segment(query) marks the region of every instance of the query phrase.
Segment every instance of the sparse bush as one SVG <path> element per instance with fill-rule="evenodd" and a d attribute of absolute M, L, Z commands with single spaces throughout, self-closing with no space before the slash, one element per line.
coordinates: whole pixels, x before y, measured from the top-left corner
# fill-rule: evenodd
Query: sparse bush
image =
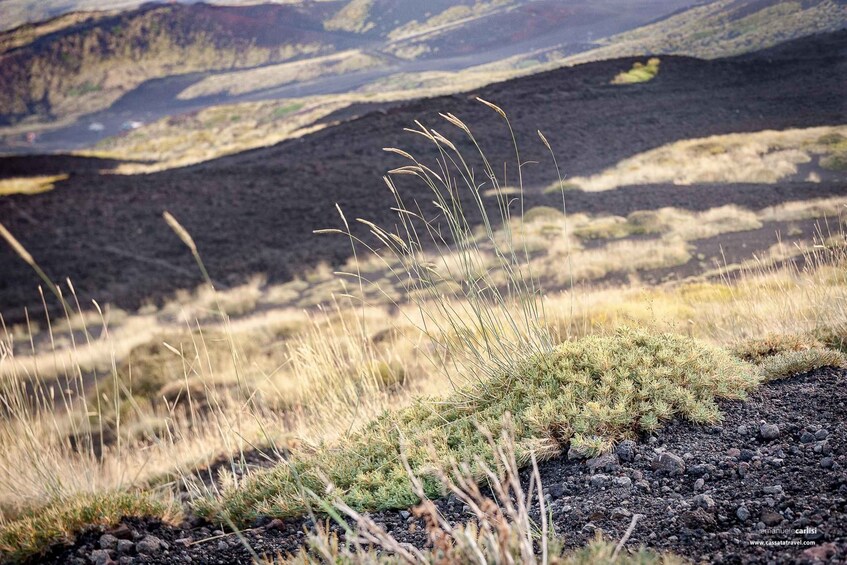
<path fill-rule="evenodd" d="M 659 71 L 660 63 L 660 59 L 655 57 L 648 60 L 646 64 L 639 62 L 635 62 L 629 71 L 621 72 L 613 79 L 612 84 L 620 85 L 625 84 L 633 84 L 647 82 L 655 78 Z"/>
<path fill-rule="evenodd" d="M 834 171 L 847 171 L 847 152 L 840 152 L 822 158 L 820 163 L 823 168 Z"/>
<path fill-rule="evenodd" d="M 225 491 L 222 500 L 200 500 L 197 510 L 211 518 L 225 518 L 239 524 L 249 523 L 259 514 L 289 517 L 305 511 L 308 502 L 304 489 L 321 493 L 327 481 L 335 487 L 334 493 L 354 509 L 378 509 L 407 507 L 419 501 L 399 458 L 404 454 L 415 474 L 421 476 L 426 494 L 431 497 L 444 495 L 443 485 L 431 470 L 446 467 L 450 461 L 493 461 L 493 449 L 480 428 L 499 436 L 502 418 L 509 412 L 513 417 L 518 462 L 525 465 L 533 454 L 541 460 L 557 455 L 569 446 L 590 455 L 611 447 L 613 442 L 641 430 L 652 430 L 676 414 L 700 423 L 720 419 L 715 398 L 740 398 L 759 381 L 754 369 L 719 349 L 691 339 L 668 334 L 658 335 L 639 330 L 624 329 L 611 336 L 592 336 L 559 345 L 554 352 L 527 359 L 520 370 L 501 373 L 477 385 L 468 386 L 444 399 L 421 399 L 408 409 L 387 413 L 333 447 L 325 445 L 313 453 L 296 453 L 287 464 L 253 476 L 237 487 Z"/>

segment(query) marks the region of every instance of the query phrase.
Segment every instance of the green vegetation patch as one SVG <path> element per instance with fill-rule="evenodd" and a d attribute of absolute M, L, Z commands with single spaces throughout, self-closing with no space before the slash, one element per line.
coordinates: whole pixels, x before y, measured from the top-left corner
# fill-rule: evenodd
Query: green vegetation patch
<path fill-rule="evenodd" d="M 559 345 L 553 352 L 528 360 L 523 367 L 460 390 L 445 399 L 424 399 L 404 410 L 387 413 L 333 447 L 322 446 L 311 452 L 296 453 L 288 463 L 252 476 L 240 485 L 227 489 L 220 500 L 208 498 L 198 502 L 198 512 L 210 518 L 231 520 L 237 524 L 248 524 L 259 515 L 286 517 L 301 514 L 307 507 L 308 492 L 323 493 L 330 482 L 336 495 L 354 508 L 372 510 L 407 507 L 418 502 L 400 456 L 404 453 L 412 470 L 420 477 L 427 495 L 435 497 L 445 493 L 435 470 L 445 468 L 453 461 L 473 462 L 478 458 L 493 463 L 492 446 L 483 429 L 498 437 L 505 414 L 511 414 L 519 463 L 525 463 L 533 452 L 541 459 L 556 456 L 569 447 L 588 456 L 610 449 L 614 442 L 642 430 L 654 430 L 664 421 L 678 414 L 696 422 L 711 422 L 721 418 L 715 398 L 741 398 L 761 380 L 755 368 L 721 349 L 690 338 L 624 328 L 610 336 L 591 336 Z"/>
<path fill-rule="evenodd" d="M 847 358 L 839 349 L 843 346 L 844 340 L 836 331 L 828 330 L 824 332 L 815 332 L 807 334 L 775 334 L 743 342 L 735 347 L 734 352 L 740 359 L 753 363 L 759 367 L 761 375 L 765 381 L 777 380 L 825 367 L 847 367 Z"/>
<path fill-rule="evenodd" d="M 99 525 L 110 527 L 116 525 L 124 517 L 154 517 L 172 521 L 180 512 L 174 505 L 157 500 L 150 495 L 139 493 L 112 492 L 89 495 L 82 495 L 69 499 L 62 499 L 0 527 L 0 556 L 11 561 L 18 561 L 47 550 L 52 545 L 63 541 L 67 541 L 87 527 Z"/>
<path fill-rule="evenodd" d="M 635 62 L 629 71 L 621 72 L 613 79 L 612 84 L 622 85 L 625 84 L 633 84 L 647 82 L 655 78 L 659 74 L 660 59 L 655 57 L 648 60 L 646 64 L 639 62 Z"/>

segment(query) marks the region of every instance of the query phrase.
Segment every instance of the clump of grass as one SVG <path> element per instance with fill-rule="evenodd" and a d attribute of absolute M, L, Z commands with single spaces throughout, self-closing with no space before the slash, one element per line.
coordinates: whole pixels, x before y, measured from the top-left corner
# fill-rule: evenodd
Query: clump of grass
<path fill-rule="evenodd" d="M 55 186 L 55 184 L 68 179 L 68 174 L 63 175 L 41 176 L 17 178 L 0 179 L 0 196 L 6 196 L 14 194 L 36 194 L 52 190 Z"/>
<path fill-rule="evenodd" d="M 658 75 L 660 64 L 660 59 L 655 57 L 649 59 L 647 63 L 635 62 L 629 71 L 621 72 L 613 79 L 612 84 L 620 85 L 625 84 L 633 84 L 647 82 L 654 79 Z"/>
<path fill-rule="evenodd" d="M 820 163 L 823 168 L 834 171 L 847 171 L 847 152 L 839 152 L 822 158 Z"/>
<path fill-rule="evenodd" d="M 543 459 L 560 454 L 569 446 L 589 456 L 609 449 L 615 441 L 641 430 L 654 430 L 666 419 L 679 414 L 696 422 L 710 422 L 721 418 L 714 398 L 740 398 L 759 381 L 755 370 L 722 350 L 689 338 L 624 328 L 610 336 L 592 336 L 559 345 L 553 352 L 528 359 L 519 370 L 501 373 L 477 385 L 466 386 L 444 399 L 422 399 L 402 411 L 388 412 L 335 446 L 321 446 L 311 453 L 298 453 L 285 465 L 252 476 L 236 488 L 226 489 L 220 502 L 208 498 L 198 503 L 198 510 L 207 517 L 246 525 L 260 515 L 294 516 L 307 510 L 306 492 L 322 492 L 328 482 L 342 501 L 357 510 L 407 507 L 419 501 L 400 459 L 404 454 L 413 472 L 422 478 L 423 492 L 430 497 L 444 495 L 443 485 L 434 471 L 454 460 L 492 462 L 495 455 L 483 429 L 498 435 L 505 414 L 513 415 L 517 460 L 524 465 L 534 456 Z M 481 479 L 479 463 L 471 468 L 473 475 Z"/>
<path fill-rule="evenodd" d="M 123 517 L 154 517 L 169 521 L 175 521 L 179 515 L 178 506 L 145 493 L 108 492 L 86 495 L 79 495 L 69 499 L 58 500 L 44 508 L 11 522 L 5 524 L 0 527 L 0 550 L 8 560 L 17 561 L 43 552 L 52 545 L 70 539 L 85 528 L 98 525 L 110 527 L 116 525 Z"/>
<path fill-rule="evenodd" d="M 444 563 L 523 563 L 532 565 L 565 564 L 575 565 L 604 564 L 675 564 L 683 562 L 671 554 L 660 555 L 642 548 L 635 551 L 625 550 L 625 545 L 642 516 L 636 514 L 622 538 L 615 544 L 598 534 L 591 543 L 573 552 L 565 552 L 563 540 L 556 532 L 548 517 L 537 460 L 531 457 L 532 468 L 527 485 L 521 480 L 511 419 L 505 417 L 500 442 L 496 446 L 491 435 L 487 437 L 494 455 L 492 465 L 477 458 L 477 463 L 485 476 L 492 495 L 483 494 L 468 465 L 452 463 L 450 469 L 440 469 L 439 474 L 444 486 L 468 507 L 471 518 L 467 523 L 450 524 L 427 496 L 421 483 L 410 469 L 406 458 L 401 458 L 417 495 L 422 501 L 412 512 L 424 521 L 429 544 L 424 550 L 399 541 L 368 517 L 361 514 L 342 501 L 335 501 L 335 517 L 347 534 L 343 545 L 336 534 L 329 534 L 320 525 L 310 537 L 308 548 L 301 549 L 297 555 L 282 561 L 290 565 L 313 563 L 404 563 L 421 564 Z M 353 526 L 347 524 L 342 514 L 354 522 Z"/>
<path fill-rule="evenodd" d="M 830 348 L 812 333 L 804 334 L 771 334 L 764 337 L 747 340 L 734 347 L 734 354 L 741 358 L 758 366 L 765 381 L 777 380 L 824 367 L 847 367 L 847 357 L 840 351 Z"/>

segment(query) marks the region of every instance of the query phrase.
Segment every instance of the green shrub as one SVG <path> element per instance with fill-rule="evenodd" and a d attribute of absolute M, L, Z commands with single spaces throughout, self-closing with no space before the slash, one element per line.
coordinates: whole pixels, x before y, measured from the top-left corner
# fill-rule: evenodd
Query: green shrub
<path fill-rule="evenodd" d="M 307 507 L 307 492 L 322 493 L 328 481 L 347 504 L 358 509 L 379 509 L 407 507 L 418 502 L 400 458 L 402 451 L 430 497 L 444 494 L 434 469 L 444 468 L 453 460 L 472 462 L 478 457 L 489 463 L 494 457 L 487 437 L 480 428 L 498 438 L 505 413 L 512 415 L 518 460 L 524 464 L 532 451 L 541 459 L 558 455 L 569 446 L 585 454 L 594 454 L 612 447 L 614 441 L 642 430 L 654 430 L 664 421 L 678 414 L 697 422 L 711 422 L 720 418 L 715 398 L 740 398 L 760 380 L 754 368 L 722 350 L 690 338 L 623 328 L 611 336 L 591 336 L 559 345 L 552 354 L 543 354 L 527 360 L 521 369 L 491 377 L 477 385 L 461 389 L 445 399 L 423 399 L 404 410 L 385 413 L 362 430 L 343 439 L 336 447 L 322 446 L 312 452 L 295 454 L 288 463 L 252 476 L 240 485 L 227 489 L 221 499 L 199 500 L 197 510 L 211 519 L 224 519 L 247 525 L 259 515 L 286 517 L 301 514 Z"/>
<path fill-rule="evenodd" d="M 646 64 L 635 62 L 629 71 L 621 72 L 613 79 L 612 84 L 622 85 L 623 84 L 633 84 L 647 82 L 653 79 L 658 75 L 660 64 L 660 59 L 655 57 L 648 60 Z"/>

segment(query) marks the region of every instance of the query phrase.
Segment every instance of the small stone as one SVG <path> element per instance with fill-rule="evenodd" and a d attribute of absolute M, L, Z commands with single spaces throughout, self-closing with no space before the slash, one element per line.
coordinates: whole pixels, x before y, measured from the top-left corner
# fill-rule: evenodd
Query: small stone
<path fill-rule="evenodd" d="M 750 517 L 750 512 L 744 505 L 738 507 L 736 511 L 736 515 L 739 520 L 743 521 L 747 521 Z"/>
<path fill-rule="evenodd" d="M 695 481 L 694 486 L 694 490 L 701 490 L 704 486 L 705 482 L 703 478 L 699 478 Z"/>
<path fill-rule="evenodd" d="M 276 518 L 266 524 L 265 528 L 268 530 L 272 530 L 281 531 L 285 529 L 285 523 L 282 519 Z"/>
<path fill-rule="evenodd" d="M 616 453 L 620 461 L 626 462 L 630 462 L 634 459 L 635 453 L 635 442 L 630 440 L 624 440 L 617 445 L 616 449 Z"/>
<path fill-rule="evenodd" d="M 596 474 L 591 477 L 590 482 L 591 486 L 596 487 L 600 487 L 604 486 L 609 483 L 610 479 L 609 475 L 601 474 Z"/>
<path fill-rule="evenodd" d="M 108 550 L 102 549 L 91 551 L 90 557 L 90 561 L 95 565 L 111 565 L 114 563 Z"/>
<path fill-rule="evenodd" d="M 548 492 L 553 499 L 558 499 L 562 497 L 565 492 L 565 488 L 563 484 L 559 483 L 555 483 L 548 487 Z"/>
<path fill-rule="evenodd" d="M 133 538 L 133 533 L 131 529 L 125 524 L 120 524 L 108 532 L 108 533 L 119 539 L 129 540 Z"/>
<path fill-rule="evenodd" d="M 737 429 L 737 433 L 742 436 L 746 435 L 750 432 L 749 431 L 746 425 L 739 425 Z"/>
<path fill-rule="evenodd" d="M 761 520 L 766 526 L 773 527 L 781 524 L 784 519 L 782 515 L 776 512 L 770 511 L 766 511 L 762 513 Z"/>
<path fill-rule="evenodd" d="M 652 462 L 652 468 L 657 472 L 671 476 L 680 475 L 684 473 L 686 468 L 684 460 L 680 457 L 670 452 L 663 452 L 655 457 Z"/>
<path fill-rule="evenodd" d="M 595 472 L 599 470 L 612 471 L 619 467 L 617 454 L 612 453 L 606 453 L 590 459 L 586 462 L 586 464 L 591 472 Z"/>
<path fill-rule="evenodd" d="M 99 546 L 101 549 L 108 550 L 115 549 L 118 543 L 118 538 L 111 534 L 107 534 L 102 535 L 99 539 Z"/>
<path fill-rule="evenodd" d="M 784 488 L 780 485 L 775 485 L 773 486 L 766 486 L 762 489 L 765 494 L 776 495 L 782 496 L 784 493 Z"/>
<path fill-rule="evenodd" d="M 163 548 L 163 544 L 160 539 L 149 534 L 136 544 L 136 548 L 139 553 L 144 553 L 150 555 L 155 554 Z"/>
<path fill-rule="evenodd" d="M 404 520 L 408 519 L 411 515 L 410 512 L 406 511 L 407 510 L 402 510 L 401 512 L 400 510 L 400 515 Z"/>
<path fill-rule="evenodd" d="M 737 469 L 738 475 L 742 478 L 746 476 L 748 474 L 750 465 L 748 463 L 744 462 L 739 464 Z"/>
<path fill-rule="evenodd" d="M 122 555 L 128 554 L 132 552 L 135 545 L 132 541 L 128 540 L 119 540 L 116 547 L 118 553 Z"/>
<path fill-rule="evenodd" d="M 622 488 L 631 488 L 632 484 L 632 480 L 627 476 L 618 477 L 614 478 L 613 483 L 615 487 Z"/>
<path fill-rule="evenodd" d="M 834 558 L 837 552 L 837 547 L 834 542 L 814 546 L 805 550 L 802 555 L 807 561 L 828 563 Z"/>
<path fill-rule="evenodd" d="M 829 469 L 833 467 L 834 465 L 834 460 L 830 457 L 824 457 L 820 462 L 820 467 L 825 469 Z"/>
<path fill-rule="evenodd" d="M 765 423 L 760 426 L 759 432 L 762 439 L 769 441 L 776 439 L 780 436 L 780 430 L 777 425 Z"/>
<path fill-rule="evenodd" d="M 704 494 L 700 494 L 694 497 L 693 502 L 695 506 L 699 507 L 711 512 L 715 509 L 716 505 L 715 501 L 711 496 Z"/>
<path fill-rule="evenodd" d="M 632 512 L 628 510 L 621 507 L 615 507 L 611 513 L 611 519 L 616 520 L 623 518 L 628 518 L 632 516 Z"/>
<path fill-rule="evenodd" d="M 741 449 L 739 459 L 744 462 L 749 462 L 754 458 L 755 454 L 752 450 L 746 449 Z"/>
<path fill-rule="evenodd" d="M 829 434 L 828 430 L 822 428 L 822 429 L 818 430 L 814 435 L 816 440 L 823 440 L 827 438 Z"/>
<path fill-rule="evenodd" d="M 193 539 L 189 537 L 185 537 L 187 538 L 181 538 L 174 540 L 174 543 L 178 545 L 178 546 L 187 547 L 192 543 Z"/>
<path fill-rule="evenodd" d="M 740 457 L 741 453 L 740 449 L 736 448 L 730 448 L 727 452 L 727 456 L 731 457 L 736 458 Z"/>
<path fill-rule="evenodd" d="M 800 438 L 800 442 L 806 444 L 811 443 L 815 441 L 815 434 L 812 433 L 808 431 L 804 431 Z"/>
<path fill-rule="evenodd" d="M 217 547 L 218 551 L 222 551 L 220 552 L 226 551 L 229 549 L 229 545 L 224 540 L 220 540 L 217 545 Z"/>

